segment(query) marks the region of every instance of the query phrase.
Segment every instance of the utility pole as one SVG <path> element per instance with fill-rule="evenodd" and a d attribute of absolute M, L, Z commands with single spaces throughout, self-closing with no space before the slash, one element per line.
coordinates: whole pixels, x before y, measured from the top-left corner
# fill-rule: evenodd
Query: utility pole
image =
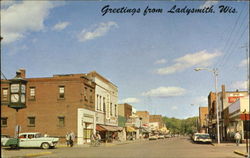
<path fill-rule="evenodd" d="M 248 44 L 246 43 L 245 45 L 240 48 L 246 48 L 246 56 L 247 60 L 246 58 L 247 64 L 246 63 L 247 68 L 247 85 L 248 97 L 249 95 L 250 90 L 249 83 L 249 55 L 248 48 Z M 247 150 L 248 158 L 250 158 L 250 145 L 248 144 L 249 140 L 248 142 L 250 135 L 249 137 L 250 127 L 247 127 L 246 125 L 244 126 L 248 129 L 244 129 L 246 132 L 246 145 L 247 149 L 245 150 Z M 247 121 L 250 121 L 250 120 L 246 120 L 246 117 L 245 118 L 245 122 L 247 125 Z M 250 104 L 249 106 L 249 110 L 250 110 Z M 248 111 L 249 114 L 250 111 Z M 246 116 L 246 114 L 244 115 Z"/>

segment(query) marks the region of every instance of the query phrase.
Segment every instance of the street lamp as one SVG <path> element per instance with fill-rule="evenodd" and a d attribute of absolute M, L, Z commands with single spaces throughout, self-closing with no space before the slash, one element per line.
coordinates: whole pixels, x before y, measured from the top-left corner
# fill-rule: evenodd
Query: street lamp
<path fill-rule="evenodd" d="M 196 68 L 193 70 L 197 71 L 206 70 L 213 73 L 215 80 L 215 89 L 216 103 L 216 107 L 217 111 L 216 109 L 217 124 L 217 139 L 219 145 L 220 143 L 220 138 L 219 123 L 219 109 L 218 104 L 217 89 L 217 80 L 218 72 L 217 68 L 210 69 L 208 68 Z"/>

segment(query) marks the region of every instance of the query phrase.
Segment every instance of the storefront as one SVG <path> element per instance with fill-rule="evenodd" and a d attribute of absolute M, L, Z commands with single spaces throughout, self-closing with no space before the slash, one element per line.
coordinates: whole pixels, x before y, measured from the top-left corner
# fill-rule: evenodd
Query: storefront
<path fill-rule="evenodd" d="M 78 115 L 77 132 L 77 143 L 79 144 L 90 143 L 91 141 L 91 135 L 94 131 L 95 134 L 95 125 L 96 127 L 95 118 L 95 113 L 96 112 L 92 111 L 86 109 L 80 108 L 78 110 Z"/>
<path fill-rule="evenodd" d="M 114 126 L 102 125 L 96 125 L 96 131 L 98 131 L 100 135 L 103 142 L 113 142 L 113 140 L 117 140 L 119 139 L 118 134 L 118 132 L 121 132 L 123 128 L 121 127 Z"/>
<path fill-rule="evenodd" d="M 133 127 L 129 126 L 127 126 L 126 129 L 126 134 L 127 140 L 135 140 L 136 135 L 136 131 Z"/>

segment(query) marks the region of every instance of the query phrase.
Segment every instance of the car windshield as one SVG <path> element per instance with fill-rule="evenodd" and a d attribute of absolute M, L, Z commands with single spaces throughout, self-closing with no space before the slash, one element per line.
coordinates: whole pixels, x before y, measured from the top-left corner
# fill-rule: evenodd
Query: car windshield
<path fill-rule="evenodd" d="M 201 135 L 198 137 L 205 139 L 209 139 L 211 137 L 208 135 Z"/>

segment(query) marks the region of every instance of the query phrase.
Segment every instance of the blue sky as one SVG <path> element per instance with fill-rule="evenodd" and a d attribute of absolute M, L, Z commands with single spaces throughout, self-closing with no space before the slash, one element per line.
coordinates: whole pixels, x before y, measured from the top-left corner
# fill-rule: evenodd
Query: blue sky
<path fill-rule="evenodd" d="M 103 2 L 71 1 L 43 1 L 39 2 L 25 1 L 18 2 L 12 1 L 2 1 L 1 6 L 1 30 L 3 39 L 1 43 L 1 70 L 8 79 L 14 77 L 16 70 L 20 68 L 26 68 L 27 77 L 48 77 L 54 74 L 85 73 L 95 70 L 118 86 L 120 103 L 127 102 L 131 104 L 138 110 L 147 110 L 152 114 L 160 114 L 171 117 L 185 118 L 198 115 L 198 106 L 207 106 L 207 97 L 210 91 L 214 91 L 214 79 L 212 73 L 207 71 L 194 72 L 195 67 L 213 68 L 219 68 L 218 87 L 220 91 L 221 84 L 226 84 L 226 90 L 245 90 L 247 74 L 246 65 L 246 50 L 241 46 L 249 45 L 249 13 L 248 2 L 239 1 L 235 2 L 201 1 L 174 2 L 160 1 L 155 2 L 141 1 L 134 2 L 130 1 L 115 2 L 107 1 Z M 201 14 L 195 13 L 187 15 L 183 13 L 167 13 L 175 5 L 181 8 L 203 8 L 213 5 L 214 13 Z M 102 17 L 101 9 L 106 5 L 110 5 L 110 8 L 119 8 L 123 7 L 141 9 L 141 13 L 108 13 Z M 163 9 L 163 13 L 148 14 L 143 17 L 143 10 L 148 6 L 152 8 Z M 235 9 L 237 13 L 219 13 L 218 7 L 222 5 Z"/>

